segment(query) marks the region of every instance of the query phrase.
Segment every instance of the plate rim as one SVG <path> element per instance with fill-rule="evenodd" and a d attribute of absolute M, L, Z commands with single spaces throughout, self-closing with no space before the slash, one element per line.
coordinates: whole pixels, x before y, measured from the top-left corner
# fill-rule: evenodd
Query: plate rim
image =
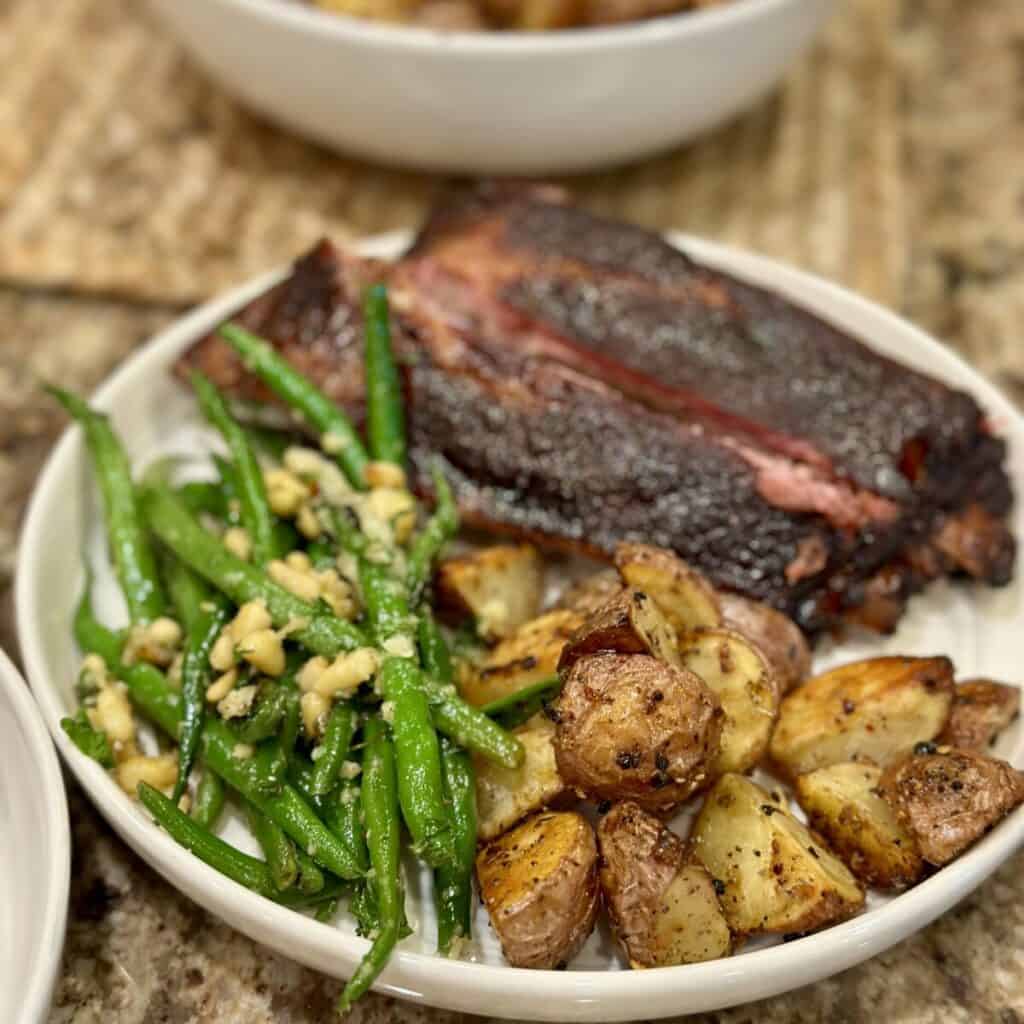
<path fill-rule="evenodd" d="M 835 974 L 880 953 L 915 932 L 955 905 L 1024 844 L 1024 805 L 962 856 L 928 879 L 879 908 L 796 941 L 710 962 L 642 971 L 598 970 L 536 971 L 504 965 L 454 961 L 433 954 L 398 950 L 374 987 L 376 991 L 446 1009 L 519 1019 L 611 1021 L 661 1017 L 724 1008 L 779 994 Z M 177 889 L 252 938 L 318 970 L 343 978 L 369 943 L 267 901 L 196 860 L 136 812 L 104 769 L 79 752 L 58 726 L 63 712 L 48 681 L 40 636 L 29 615 L 37 600 L 35 579 L 27 572 L 41 539 L 41 510 L 83 451 L 79 431 L 73 424 L 64 430 L 37 479 L 21 531 L 15 590 L 17 632 L 30 685 L 58 750 L 95 805 L 123 839 Z M 670 243 L 743 279 L 774 278 L 770 286 L 829 318 L 823 307 L 841 305 L 907 337 L 922 352 L 936 356 L 937 373 L 954 372 L 972 393 L 984 393 L 983 406 L 1024 441 L 1024 417 L 1001 391 L 958 354 L 903 317 L 834 282 L 763 255 L 678 232 L 665 233 Z M 104 380 L 93 396 L 97 406 L 110 408 L 124 381 L 180 349 L 287 273 L 286 268 L 268 272 L 203 304 L 173 322 L 142 345 Z M 400 230 L 353 243 L 366 255 L 393 256 L 412 235 Z"/>
<path fill-rule="evenodd" d="M 42 797 L 46 836 L 43 844 L 47 859 L 44 871 L 33 873 L 36 880 L 42 875 L 49 883 L 40 917 L 42 924 L 39 943 L 31 954 L 32 969 L 24 983 L 19 1019 L 33 1024 L 43 1021 L 50 1006 L 63 953 L 70 890 L 71 841 L 67 798 L 59 761 L 49 732 L 31 689 L 8 654 L 0 648 L 0 690 L 10 702 L 16 724 L 32 756 L 28 769 L 37 772 L 33 787 Z"/>

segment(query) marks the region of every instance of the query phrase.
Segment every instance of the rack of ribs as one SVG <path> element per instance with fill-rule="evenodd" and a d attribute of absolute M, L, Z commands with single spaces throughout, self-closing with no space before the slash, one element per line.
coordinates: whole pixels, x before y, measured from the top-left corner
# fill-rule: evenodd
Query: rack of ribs
<path fill-rule="evenodd" d="M 456 191 L 439 204 L 405 256 L 391 265 L 369 261 L 323 241 L 295 264 L 292 275 L 238 314 L 242 323 L 268 339 L 359 420 L 363 397 L 360 294 L 368 282 L 384 279 L 389 285 L 410 413 L 411 466 L 415 487 L 429 493 L 429 465 L 440 458 L 467 522 L 601 558 L 623 539 L 671 547 L 720 586 L 771 603 L 813 633 L 846 619 L 884 630 L 894 627 L 909 595 L 935 577 L 960 573 L 999 586 L 1012 576 L 1015 546 L 1005 521 L 1014 498 L 1003 466 L 1005 447 L 972 397 L 880 355 L 861 342 L 777 294 L 698 263 L 657 235 L 583 212 L 551 188 L 485 184 Z M 238 396 L 269 399 L 223 343 L 211 335 L 184 357 Z"/>

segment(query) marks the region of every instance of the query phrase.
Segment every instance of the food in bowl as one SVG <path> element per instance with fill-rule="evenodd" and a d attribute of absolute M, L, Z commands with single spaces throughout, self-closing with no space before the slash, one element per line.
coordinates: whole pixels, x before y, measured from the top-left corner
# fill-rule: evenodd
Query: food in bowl
<path fill-rule="evenodd" d="M 623 23 L 719 6 L 730 0 L 478 0 L 346 0 L 311 0 L 314 7 L 333 13 L 386 22 L 411 24 L 443 30 L 474 30 L 497 29 L 531 31 L 572 28 Z"/>

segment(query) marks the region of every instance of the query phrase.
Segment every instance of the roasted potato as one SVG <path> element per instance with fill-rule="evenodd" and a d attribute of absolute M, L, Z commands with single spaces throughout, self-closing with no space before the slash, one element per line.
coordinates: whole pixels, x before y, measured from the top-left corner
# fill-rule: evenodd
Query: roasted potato
<path fill-rule="evenodd" d="M 578 660 L 565 675 L 562 690 L 555 707 L 556 728 L 555 743 L 556 761 L 563 780 L 580 794 L 599 800 L 632 799 L 648 810 L 668 811 L 704 784 L 718 750 L 724 716 L 718 699 L 696 675 L 646 655 L 597 654 Z"/>
<path fill-rule="evenodd" d="M 469 554 L 443 561 L 437 571 L 436 584 L 439 603 L 475 617 L 478 635 L 491 642 L 510 636 L 519 626 L 538 615 L 543 591 L 543 564 L 537 551 L 532 545 L 500 545 L 479 549 Z"/>
<path fill-rule="evenodd" d="M 531 684 L 555 675 L 562 650 L 566 642 L 583 622 L 583 616 L 567 609 L 557 609 L 544 614 L 522 625 L 509 637 L 498 644 L 475 670 L 469 670 L 460 677 L 460 689 L 463 697 L 470 703 L 479 706 L 509 695 Z"/>
<path fill-rule="evenodd" d="M 917 743 L 932 740 L 944 729 L 953 699 L 953 666 L 947 658 L 882 657 L 849 664 L 815 677 L 783 700 L 770 748 L 771 757 L 783 772 L 793 778 L 817 768 L 846 761 L 871 761 L 883 767 L 910 751 Z"/>
<path fill-rule="evenodd" d="M 967 751 L 950 750 L 946 753 L 914 754 L 890 766 L 882 775 L 879 792 L 903 827 L 913 836 L 925 860 L 936 866 L 944 865 L 956 857 L 1024 800 L 1024 777 L 1006 762 Z"/>
<path fill-rule="evenodd" d="M 752 642 L 766 658 L 780 689 L 780 697 L 803 682 L 811 672 L 811 652 L 803 633 L 790 618 L 768 605 L 732 593 L 720 593 L 719 600 L 724 625 L 732 628 Z"/>
<path fill-rule="evenodd" d="M 605 569 L 584 578 L 562 593 L 554 607 L 572 610 L 586 616 L 595 611 L 623 589 L 624 585 L 618 572 L 613 569 Z"/>
<path fill-rule="evenodd" d="M 776 793 L 775 797 L 743 776 L 731 773 L 722 776 L 711 790 L 696 821 L 691 839 L 694 853 L 716 881 L 725 917 L 735 935 L 808 931 L 848 917 L 863 907 L 864 894 L 854 875 L 809 830 L 788 812 Z"/>
<path fill-rule="evenodd" d="M 543 812 L 534 815 L 483 848 L 477 855 L 476 869 L 480 893 L 507 960 L 514 966 L 551 970 L 568 962 L 577 953 L 594 926 L 598 903 L 597 849 L 593 829 L 582 815 L 575 812 Z"/>
<path fill-rule="evenodd" d="M 637 543 L 622 543 L 617 546 L 614 553 L 614 563 L 626 583 L 646 593 L 656 601 L 680 640 L 696 629 L 718 627 L 721 623 L 721 615 L 716 592 L 705 578 L 672 552 L 666 549 Z"/>
<path fill-rule="evenodd" d="M 984 679 L 975 679 L 956 684 L 950 717 L 945 728 L 938 738 L 937 743 L 980 753 L 985 753 L 999 735 L 1019 714 L 1020 702 L 1020 688 Z"/>
<path fill-rule="evenodd" d="M 634 968 L 676 965 L 703 961 L 729 955 L 732 938 L 709 875 L 702 865 L 687 861 L 684 842 L 657 819 L 629 800 L 614 806 L 600 821 L 597 828 L 601 887 L 614 933 Z"/>
<path fill-rule="evenodd" d="M 626 587 L 589 615 L 564 646 L 558 665 L 558 673 L 565 673 L 580 657 L 604 651 L 649 654 L 676 666 L 681 664 L 675 634 L 653 600 L 642 591 Z"/>
<path fill-rule="evenodd" d="M 478 820 L 478 834 L 481 839 L 489 839 L 501 834 L 527 815 L 550 806 L 564 796 L 567 789 L 558 772 L 553 745 L 555 726 L 544 714 L 538 714 L 513 731 L 524 747 L 525 758 L 518 768 L 510 769 L 484 757 L 474 756 Z"/>
<path fill-rule="evenodd" d="M 913 838 L 899 823 L 892 811 L 877 791 L 882 772 L 876 765 L 847 762 L 820 768 L 796 779 L 797 798 L 812 827 L 821 834 L 840 858 L 863 884 L 884 889 L 903 888 L 916 883 L 924 869 L 924 862 Z"/>
<path fill-rule="evenodd" d="M 710 774 L 712 778 L 727 772 L 743 773 L 754 767 L 767 752 L 779 707 L 778 688 L 768 663 L 759 650 L 734 630 L 718 628 L 690 634 L 680 652 L 683 666 L 698 676 L 719 698 L 725 716 L 719 752 L 714 760 Z"/>

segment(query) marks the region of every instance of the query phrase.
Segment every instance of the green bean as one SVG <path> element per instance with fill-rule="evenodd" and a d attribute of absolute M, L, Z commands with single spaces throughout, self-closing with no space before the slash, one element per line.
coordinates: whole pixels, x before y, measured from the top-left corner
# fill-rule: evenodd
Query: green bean
<path fill-rule="evenodd" d="M 337 837 L 349 847 L 356 861 L 365 872 L 369 867 L 365 830 L 361 817 L 359 797 L 359 784 L 354 780 L 343 780 L 339 788 L 334 792 L 324 797 L 321 806 L 321 815 L 325 823 Z"/>
<path fill-rule="evenodd" d="M 453 857 L 451 826 L 445 800 L 439 743 L 423 688 L 421 672 L 412 660 L 393 657 L 385 660 L 378 675 L 378 685 L 385 699 L 393 705 L 392 728 L 396 760 L 399 803 L 403 817 L 412 837 L 414 850 L 432 867 L 450 863 Z"/>
<path fill-rule="evenodd" d="M 424 607 L 420 612 L 417 633 L 417 638 L 421 663 L 427 675 L 443 685 L 452 684 L 454 677 L 453 665 L 446 640 L 429 607 Z"/>
<path fill-rule="evenodd" d="M 264 564 L 283 552 L 276 550 L 275 520 L 269 506 L 261 469 L 245 432 L 232 415 L 226 401 L 210 380 L 200 372 L 194 371 L 191 376 L 191 382 L 201 410 L 206 418 L 220 433 L 230 451 L 238 483 L 241 521 L 249 536 L 252 546 L 252 560 L 258 565 Z"/>
<path fill-rule="evenodd" d="M 288 778 L 289 763 L 279 737 L 273 737 L 258 744 L 252 763 L 252 773 L 261 792 L 267 795 L 278 795 Z"/>
<path fill-rule="evenodd" d="M 195 820 L 182 813 L 172 801 L 142 781 L 138 788 L 139 799 L 156 821 L 174 840 L 201 860 L 236 882 L 270 899 L 296 909 L 320 904 L 327 900 L 335 899 L 348 890 L 348 884 L 335 879 L 313 896 L 292 890 L 281 892 L 275 888 L 268 866 L 263 862 L 236 849 L 214 835 Z"/>
<path fill-rule="evenodd" d="M 226 520 L 228 511 L 227 506 L 227 500 L 223 490 L 218 484 L 208 481 L 191 481 L 177 488 L 176 492 L 189 510 L 194 515 L 205 513 Z"/>
<path fill-rule="evenodd" d="M 457 533 L 459 522 L 454 496 L 448 483 L 439 466 L 435 465 L 432 469 L 436 503 L 435 510 L 422 529 L 412 540 L 409 552 L 407 576 L 407 582 L 411 606 L 417 606 L 431 577 L 434 561 L 445 544 Z"/>
<path fill-rule="evenodd" d="M 163 614 L 165 605 L 154 553 L 140 516 L 128 458 L 106 416 L 94 410 L 78 396 L 55 387 L 48 387 L 49 391 L 82 427 L 93 464 L 104 505 L 107 534 L 116 572 L 128 609 L 132 623 L 147 623 Z"/>
<path fill-rule="evenodd" d="M 330 543 L 324 539 L 318 538 L 307 545 L 306 552 L 315 569 L 334 568 L 336 560 L 334 551 Z"/>
<path fill-rule="evenodd" d="M 241 525 L 241 488 L 236 469 L 231 461 L 218 454 L 213 454 L 212 460 L 218 472 L 225 508 L 225 521 L 230 525 Z"/>
<path fill-rule="evenodd" d="M 384 285 L 378 284 L 367 289 L 364 300 L 365 363 L 367 397 L 367 431 L 370 453 L 375 460 L 404 466 L 406 452 L 405 421 L 400 377 L 392 349 L 387 290 Z"/>
<path fill-rule="evenodd" d="M 357 878 L 362 874 L 347 848 L 337 840 L 294 789 L 285 783 L 268 792 L 268 779 L 247 760 L 236 756 L 237 739 L 227 723 L 211 716 L 204 726 L 201 738 L 201 750 L 206 765 L 280 827 L 303 849 L 314 848 L 317 862 L 342 878 Z M 127 685 L 129 696 L 145 715 L 171 737 L 176 737 L 182 718 L 179 699 L 159 670 L 143 662 L 127 666 L 119 663 L 119 640 L 114 633 L 107 631 L 106 637 L 96 633 L 94 639 L 100 641 L 91 648 L 103 657 L 113 674 Z"/>
<path fill-rule="evenodd" d="M 452 684 L 444 685 L 424 676 L 424 688 L 431 705 L 432 717 L 437 730 L 464 747 L 506 767 L 515 768 L 522 762 L 524 751 L 522 745 L 518 739 L 476 708 L 469 705 L 455 693 L 455 688 Z"/>
<path fill-rule="evenodd" d="M 218 821 L 223 810 L 226 795 L 224 783 L 217 774 L 205 768 L 197 786 L 191 812 L 191 816 L 196 823 L 208 829 L 213 829 Z"/>
<path fill-rule="evenodd" d="M 556 676 L 550 676 L 524 687 L 519 690 L 481 706 L 479 710 L 486 715 L 499 721 L 507 730 L 525 721 L 544 708 L 546 703 L 560 691 L 562 681 Z"/>
<path fill-rule="evenodd" d="M 314 794 L 321 796 L 332 790 L 337 782 L 341 766 L 348 753 L 357 722 L 356 710 L 348 703 L 343 701 L 336 704 L 331 711 L 326 724 L 323 737 L 314 754 L 315 759 L 311 782 L 311 789 Z"/>
<path fill-rule="evenodd" d="M 324 874 L 311 857 L 305 850 L 297 849 L 296 854 L 299 867 L 298 882 L 298 888 L 303 892 L 311 895 L 319 892 L 324 888 L 326 881 Z"/>
<path fill-rule="evenodd" d="M 411 644 L 417 622 L 410 614 L 405 585 L 391 573 L 388 567 L 361 557 L 358 564 L 359 581 L 369 629 L 379 645 L 384 646 L 394 637 L 407 637 Z"/>
<path fill-rule="evenodd" d="M 358 557 L 365 556 L 370 546 L 369 539 L 359 529 L 350 512 L 346 509 L 328 508 L 332 534 L 342 549 Z"/>
<path fill-rule="evenodd" d="M 263 815 L 250 803 L 246 801 L 245 808 L 250 829 L 262 850 L 274 889 L 278 891 L 283 891 L 292 887 L 298 878 L 299 868 L 294 845 L 281 828 Z"/>
<path fill-rule="evenodd" d="M 346 985 L 339 1002 L 339 1011 L 346 1012 L 357 999 L 369 989 L 387 962 L 400 935 L 404 900 L 399 861 L 399 843 L 400 837 L 394 752 L 383 721 L 371 717 L 364 726 L 364 746 L 361 798 L 373 875 L 379 922 L 373 944 Z"/>
<path fill-rule="evenodd" d="M 294 754 L 299 731 L 301 726 L 301 715 L 300 698 L 297 692 L 290 687 L 282 687 L 284 705 L 285 709 L 278 735 L 278 740 L 286 763 L 290 762 Z"/>
<path fill-rule="evenodd" d="M 85 708 L 80 708 L 74 717 L 64 717 L 60 723 L 63 730 L 82 753 L 96 761 L 106 768 L 113 768 L 114 761 L 111 746 L 105 733 L 94 728 L 88 718 Z"/>
<path fill-rule="evenodd" d="M 451 955 L 459 938 L 470 938 L 472 910 L 472 881 L 476 851 L 477 827 L 475 779 L 471 759 L 466 752 L 446 740 L 442 745 L 442 763 L 446 793 L 451 806 L 454 859 L 451 865 L 438 868 L 434 876 L 434 894 L 438 925 L 438 950 L 444 955 Z"/>
<path fill-rule="evenodd" d="M 365 472 L 368 456 L 354 427 L 342 411 L 325 395 L 275 351 L 268 343 L 245 330 L 236 324 L 228 323 L 219 328 L 219 334 L 241 354 L 246 368 L 257 375 L 278 397 L 300 412 L 321 436 L 321 442 L 330 437 L 324 448 L 338 461 L 352 485 L 359 490 L 365 489 Z"/>
<path fill-rule="evenodd" d="M 155 488 L 145 492 L 144 503 L 147 519 L 156 535 L 183 561 L 240 605 L 248 601 L 263 601 L 276 627 L 292 626 L 291 638 L 315 653 L 329 657 L 366 645 L 366 639 L 361 630 L 353 624 L 322 611 L 319 607 L 302 600 L 268 578 L 263 570 L 236 557 L 223 546 L 215 536 L 205 530 L 195 521 L 173 493 L 165 488 Z"/>
<path fill-rule="evenodd" d="M 213 646 L 231 615 L 230 606 L 223 596 L 211 591 L 203 579 L 181 562 L 174 560 L 168 571 L 169 591 L 178 616 L 187 631 L 181 671 L 181 696 L 183 708 L 183 718 L 179 741 L 179 773 L 171 799 L 177 801 L 184 791 L 197 753 L 205 717 L 205 695 L 212 677 L 209 657 Z"/>
<path fill-rule="evenodd" d="M 368 938 L 378 933 L 380 925 L 380 919 L 375 896 L 371 885 L 367 882 L 357 882 L 350 895 L 348 907 L 356 921 L 356 934 L 361 937 Z"/>
<path fill-rule="evenodd" d="M 288 698 L 285 690 L 276 684 L 265 682 L 260 685 L 255 709 L 251 715 L 234 725 L 234 730 L 239 741 L 249 743 L 259 743 L 278 734 L 280 725 L 288 712 Z"/>

